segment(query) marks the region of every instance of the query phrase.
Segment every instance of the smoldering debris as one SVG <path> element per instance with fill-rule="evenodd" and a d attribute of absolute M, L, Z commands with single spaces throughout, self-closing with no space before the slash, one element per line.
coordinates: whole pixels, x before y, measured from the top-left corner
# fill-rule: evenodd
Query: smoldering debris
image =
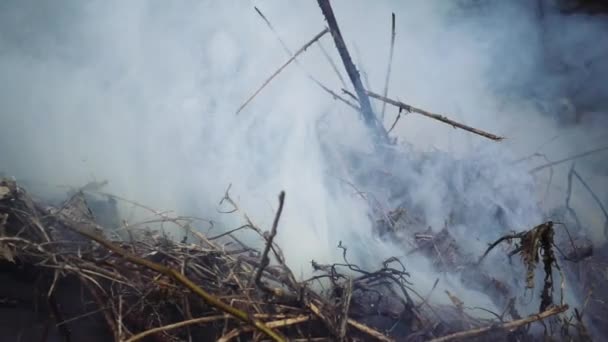
<path fill-rule="evenodd" d="M 280 248 L 272 239 L 280 228 L 280 208 L 269 234 L 249 220 L 239 229 L 220 236 L 208 236 L 197 229 L 195 219 L 152 212 L 155 220 L 122 226 L 123 234 L 101 227 L 92 216 L 83 192 L 76 192 L 57 209 L 35 201 L 13 181 L 3 180 L 0 184 L 0 233 L 0 274 L 3 278 L 1 314 L 9 321 L 12 313 L 18 312 L 24 321 L 1 325 L 3 337 L 11 339 L 42 340 L 53 338 L 65 340 L 167 341 L 256 339 L 317 341 L 326 340 L 435 341 L 470 340 L 533 340 L 533 333 L 528 327 L 538 321 L 551 319 L 551 328 L 543 334 L 557 338 L 568 336 L 584 340 L 583 332 L 587 331 L 581 318 L 582 309 L 569 319 L 565 313 L 569 307 L 565 302 L 546 305 L 541 312 L 525 317 L 518 315 L 511 300 L 502 313 L 494 313 L 495 319 L 480 318 L 467 311 L 466 303 L 447 291 L 453 305 L 436 305 L 424 294 L 417 293 L 411 286 L 414 281 L 400 259 L 390 257 L 377 270 L 366 270 L 348 261 L 348 248 L 340 243 L 344 262 L 327 265 L 312 263 L 316 276 L 298 282 L 285 262 Z M 266 245 L 262 252 L 244 245 L 237 236 L 245 230 L 254 231 Z M 154 223 L 178 227 L 189 237 L 179 242 L 165 235 L 165 230 L 151 228 Z M 522 235 L 522 242 L 529 236 L 537 237 L 538 227 Z M 279 199 L 279 209 L 286 198 L 283 193 Z M 227 193 L 226 200 L 236 204 Z M 526 249 L 533 256 L 537 252 Z"/>
<path fill-rule="evenodd" d="M 371 153 L 353 149 L 327 148 L 330 143 L 321 141 L 329 169 L 346 166 L 349 180 L 344 180 L 369 204 L 375 237 L 393 245 L 410 247 L 405 257 L 391 256 L 373 267 L 350 250 L 347 242 L 336 245 L 342 260 L 330 263 L 311 261 L 312 277 L 297 277 L 275 239 L 280 232 L 283 204 L 290 199 L 282 191 L 271 227 L 258 226 L 241 208 L 228 189 L 219 204 L 229 208 L 220 214 L 242 216 L 242 224 L 215 235 L 203 232 L 202 223 L 215 224 L 196 217 L 176 216 L 100 191 L 104 181 L 68 191 L 67 199 L 55 204 L 34 198 L 13 180 L 3 180 L 0 184 L 0 315 L 9 323 L 0 325 L 2 335 L 17 340 L 184 341 L 203 340 L 346 341 L 369 340 L 440 341 L 463 340 L 479 341 L 590 340 L 593 334 L 604 334 L 607 292 L 601 288 L 608 258 L 606 246 L 594 246 L 585 236 L 575 210 L 569 205 L 573 177 L 589 192 L 605 216 L 603 202 L 573 167 L 570 172 L 565 212 L 577 222 L 577 237 L 573 238 L 564 223 L 549 221 L 511 233 L 505 231 L 521 222 L 508 222 L 512 212 L 534 205 L 528 189 L 512 189 L 502 203 L 466 195 L 489 184 L 483 183 L 490 177 L 475 166 L 473 172 L 466 168 L 467 160 L 450 159 L 449 154 L 436 151 L 416 154 L 402 146 L 398 146 L 390 135 L 403 114 L 415 113 L 484 138 L 489 145 L 501 142 L 505 137 L 417 107 L 387 96 L 396 34 L 393 13 L 388 68 L 382 95 L 372 92 L 352 59 L 328 0 L 317 0 L 328 26 L 293 54 L 261 10 L 255 8 L 290 56 L 236 111 L 254 105 L 253 99 L 292 62 L 303 68 L 297 59 L 329 32 L 350 81 L 351 91 L 328 52 L 323 53 L 341 81 L 346 99 L 304 70 L 309 79 L 325 92 L 359 114 L 371 142 Z M 431 224 L 425 203 L 419 202 L 406 177 L 435 177 L 427 171 L 463 173 L 462 181 L 437 182 L 457 202 Z M 476 228 L 498 223 L 500 229 L 487 229 L 478 245 L 497 239 L 480 258 L 462 238 L 473 221 Z M 411 271 L 419 260 L 426 260 L 436 280 L 422 292 L 418 275 Z M 151 215 L 147 219 L 131 222 L 120 215 L 119 206 L 127 204 Z M 462 288 L 490 298 L 491 307 L 482 306 L 457 291 Z M 392 126 L 387 130 L 382 119 L 388 104 L 399 111 Z M 530 174 L 605 149 L 600 149 L 537 167 Z M 382 101 L 382 113 L 377 118 L 371 99 Z M 439 168 L 433 162 L 439 156 L 452 162 Z M 251 244 L 251 234 L 259 240 L 259 246 Z M 370 190 L 387 195 L 380 200 Z M 438 231 L 437 220 L 446 220 Z M 557 227 L 565 227 L 566 239 Z M 361 163 L 370 166 L 356 170 Z"/>

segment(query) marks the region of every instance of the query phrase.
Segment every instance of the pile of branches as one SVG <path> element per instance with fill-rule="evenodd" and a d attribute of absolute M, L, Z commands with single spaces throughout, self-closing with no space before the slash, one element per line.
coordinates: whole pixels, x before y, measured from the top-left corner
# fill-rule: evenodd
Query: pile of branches
<path fill-rule="evenodd" d="M 312 264 L 317 276 L 299 282 L 285 263 L 279 246 L 274 243 L 285 195 L 281 193 L 275 220 L 269 232 L 264 232 L 245 215 L 246 225 L 213 237 L 202 234 L 183 218 L 171 218 L 155 211 L 161 221 L 170 222 L 183 229 L 197 240 L 174 241 L 160 232 L 131 225 L 122 232 L 101 227 L 88 206 L 83 191 L 76 192 L 60 207 L 46 206 L 34 200 L 13 181 L 3 180 L 0 184 L 0 276 L 8 279 L 0 289 L 1 303 L 12 303 L 10 308 L 0 307 L 0 313 L 31 309 L 38 316 L 19 337 L 30 334 L 25 340 L 102 341 L 200 341 L 215 340 L 334 341 L 376 340 L 441 341 L 489 338 L 504 340 L 528 335 L 527 329 L 531 323 L 566 312 L 568 305 L 551 305 L 539 314 L 508 321 L 506 312 L 493 320 L 473 318 L 464 312 L 464 303 L 449 292 L 453 307 L 433 307 L 426 296 L 418 294 L 410 287 L 409 276 L 403 264 L 396 258 L 389 259 L 377 271 L 367 271 L 349 262 L 346 247 L 341 244 L 344 262 L 330 265 Z M 235 236 L 244 228 L 255 231 L 265 243 L 261 252 L 248 247 Z M 222 201 L 235 207 L 232 212 L 240 210 L 227 192 Z M 10 282 L 21 280 L 22 293 Z M 4 336 L 18 338 L 6 333 L 7 326 L 0 326 Z M 37 323 L 43 324 L 41 329 L 35 329 Z"/>

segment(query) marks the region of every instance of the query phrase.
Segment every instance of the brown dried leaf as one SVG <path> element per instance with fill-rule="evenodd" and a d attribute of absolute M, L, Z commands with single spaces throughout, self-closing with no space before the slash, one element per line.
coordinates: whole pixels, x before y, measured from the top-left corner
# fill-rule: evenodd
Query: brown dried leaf
<path fill-rule="evenodd" d="M 454 295 L 447 290 L 446 289 L 446 293 L 452 302 L 459 310 L 463 310 L 464 304 L 464 302 Z"/>
<path fill-rule="evenodd" d="M 9 245 L 4 244 L 0 244 L 0 260 L 6 260 L 12 263 L 15 263 L 15 257 L 14 253 Z"/>
<path fill-rule="evenodd" d="M 8 196 L 10 193 L 11 192 L 9 188 L 5 186 L 0 186 L 0 200 L 1 200 Z"/>

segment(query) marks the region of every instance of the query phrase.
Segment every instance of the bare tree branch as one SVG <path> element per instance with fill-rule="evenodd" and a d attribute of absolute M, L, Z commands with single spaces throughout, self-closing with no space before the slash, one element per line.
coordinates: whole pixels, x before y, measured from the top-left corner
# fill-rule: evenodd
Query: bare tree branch
<path fill-rule="evenodd" d="M 377 143 L 387 144 L 389 141 L 388 136 L 385 130 L 378 121 L 372 110 L 371 103 L 361 81 L 360 75 L 353 62 L 345 43 L 339 28 L 332 8 L 329 0 L 317 0 L 323 14 L 327 22 L 335 44 L 343 63 L 347 73 L 352 83 L 358 98 L 363 118 L 365 123 L 371 129 Z"/>
<path fill-rule="evenodd" d="M 302 53 L 324 35 L 329 31 L 326 27 L 324 30 L 320 32 L 308 42 L 303 46 L 287 61 L 278 69 L 257 89 L 239 108 L 236 112 L 238 115 L 248 104 L 250 102 L 278 75 L 281 71 L 295 60 L 296 60 L 296 57 Z"/>
<path fill-rule="evenodd" d="M 396 36 L 395 23 L 395 15 L 393 12 L 392 15 L 391 38 L 388 64 L 383 93 L 383 96 L 386 97 L 388 96 L 388 91 L 391 72 L 394 49 L 394 45 Z M 380 119 L 383 123 L 385 112 L 386 106 L 386 102 L 383 102 L 382 107 Z"/>
<path fill-rule="evenodd" d="M 399 101 L 393 100 L 384 96 L 375 93 L 370 91 L 366 91 L 366 94 L 371 97 L 395 106 L 400 108 L 408 112 L 420 114 L 448 124 L 455 128 L 459 128 L 470 132 L 487 138 L 492 140 L 499 141 L 504 139 L 504 138 L 460 123 L 452 120 L 444 116 L 426 111 L 422 109 L 411 106 Z"/>

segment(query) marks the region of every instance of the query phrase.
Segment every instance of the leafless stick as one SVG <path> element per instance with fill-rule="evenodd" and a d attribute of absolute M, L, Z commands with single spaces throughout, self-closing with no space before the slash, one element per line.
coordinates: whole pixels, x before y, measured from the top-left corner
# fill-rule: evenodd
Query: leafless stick
<path fill-rule="evenodd" d="M 352 294 L 353 281 L 350 278 L 346 283 L 344 290 L 345 294 L 343 298 L 342 309 L 339 327 L 338 326 L 339 337 L 338 335 L 340 341 L 345 341 L 348 319 L 348 314 L 350 306 Z"/>
<path fill-rule="evenodd" d="M 319 82 L 314 79 L 311 78 L 315 83 L 325 91 L 331 95 L 336 99 L 344 103 L 357 111 L 358 111 L 362 110 L 357 106 L 351 102 L 342 97 Z"/>
<path fill-rule="evenodd" d="M 346 45 L 340 31 L 329 0 L 317 0 L 323 14 L 327 22 L 335 43 L 337 49 L 341 58 L 347 73 L 352 83 L 358 98 L 363 118 L 368 128 L 372 129 L 372 134 L 374 134 L 377 142 L 384 144 L 389 142 L 388 136 L 385 130 L 378 122 L 376 117 L 373 112 L 370 101 L 361 81 L 360 75 L 355 66 L 346 47 Z"/>
<path fill-rule="evenodd" d="M 254 278 L 254 283 L 259 285 L 262 274 L 264 270 L 269 264 L 270 261 L 268 255 L 270 251 L 274 239 L 277 233 L 278 224 L 283 208 L 285 196 L 285 192 L 281 191 L 279 195 L 279 206 L 275 216 L 271 230 L 268 238 L 266 244 L 265 248 L 261 257 L 261 262 L 258 268 Z"/>
<path fill-rule="evenodd" d="M 422 303 L 418 304 L 417 306 L 418 308 L 422 307 L 425 303 L 427 303 L 431 296 L 433 292 L 436 288 L 438 284 L 439 280 L 439 278 L 437 278 L 434 283 L 431 289 L 425 298 L 424 297 Z"/>
<path fill-rule="evenodd" d="M 211 322 L 223 319 L 227 317 L 226 315 L 212 315 L 214 316 L 209 316 L 192 319 L 154 328 L 147 330 L 132 336 L 123 342 L 133 342 L 138 341 L 150 335 L 157 333 L 189 326 L 191 325 Z"/>
<path fill-rule="evenodd" d="M 380 341 L 388 342 L 392 342 L 394 340 L 376 330 L 371 328 L 366 325 L 356 321 L 352 319 L 348 319 L 348 324 L 360 331 L 367 334 L 372 337 Z"/>
<path fill-rule="evenodd" d="M 365 70 L 365 65 L 362 58 L 361 53 L 356 42 L 353 42 L 352 44 L 355 55 L 355 59 L 356 59 L 358 64 L 361 68 L 360 71 L 362 83 L 364 87 L 364 89 L 371 89 L 368 73 Z M 373 109 L 373 104 L 372 106 L 372 111 Z"/>
<path fill-rule="evenodd" d="M 470 132 L 487 138 L 492 140 L 499 141 L 504 139 L 504 138 L 460 123 L 452 120 L 444 116 L 426 111 L 422 109 L 411 106 L 399 101 L 393 100 L 384 96 L 375 93 L 370 91 L 366 91 L 366 94 L 373 98 L 377 99 L 400 108 L 406 111 L 423 115 L 445 123 L 450 125 L 455 128 L 459 128 Z"/>
<path fill-rule="evenodd" d="M 322 44 L 321 41 L 318 41 L 317 44 L 319 47 L 322 53 L 332 68 L 339 79 L 343 87 L 343 88 L 347 88 L 347 86 L 344 79 L 339 70 L 337 66 L 327 51 Z"/>
<path fill-rule="evenodd" d="M 356 95 L 355 95 L 351 92 L 346 89 L 344 89 L 343 87 L 342 92 L 350 97 L 356 101 L 358 101 L 358 99 Z"/>
<path fill-rule="evenodd" d="M 335 99 L 339 100 L 357 111 L 361 110 L 358 107 L 342 97 L 337 94 L 324 85 L 318 80 L 309 73 L 304 68 L 296 58 L 295 62 L 305 73 L 307 77 L 323 90 L 331 95 Z M 274 34 L 282 46 L 284 50 L 290 57 L 293 56 L 293 53 L 267 18 L 256 6 L 254 8 L 258 14 Z M 338 71 L 337 68 L 329 56 L 327 55 L 326 57 L 336 72 L 338 76 L 344 85 L 344 81 Z M 322 48 L 321 41 L 317 40 L 317 44 L 321 47 L 322 51 L 326 54 L 326 51 Z"/>
<path fill-rule="evenodd" d="M 529 172 L 531 173 L 535 173 L 543 169 L 570 161 L 588 156 L 595 153 L 600 152 L 607 150 L 608 150 L 608 146 L 603 147 L 599 148 L 592 150 L 591 150 L 578 154 L 568 157 L 564 158 L 560 160 L 541 165 L 537 167 L 530 170 Z"/>
<path fill-rule="evenodd" d="M 567 192 L 565 202 L 565 206 L 567 211 L 571 214 L 575 221 L 577 225 L 577 229 L 579 229 L 580 230 L 582 226 L 577 214 L 575 210 L 570 206 L 570 202 L 572 194 L 573 174 L 575 164 L 573 162 L 567 178 Z"/>
<path fill-rule="evenodd" d="M 288 326 L 305 322 L 310 320 L 310 315 L 301 315 L 299 316 L 282 319 L 265 323 L 268 327 L 273 328 L 285 327 Z M 244 328 L 238 328 L 231 331 L 218 339 L 218 342 L 225 342 L 229 341 L 244 332 L 247 332 L 252 330 L 249 326 Z"/>
<path fill-rule="evenodd" d="M 608 222 L 608 213 L 602 202 L 599 198 L 591 188 L 583 179 L 579 174 L 579 173 L 575 171 L 573 166 L 572 171 L 572 173 L 580 182 L 584 187 L 590 194 L 596 202 L 604 215 L 606 222 Z M 605 234 L 608 233 L 605 230 Z"/>
<path fill-rule="evenodd" d="M 430 340 L 429 342 L 442 342 L 456 340 L 460 340 L 466 338 L 482 336 L 483 335 L 493 331 L 512 331 L 523 326 L 537 321 L 541 321 L 547 318 L 564 312 L 568 310 L 568 305 L 561 306 L 556 306 L 538 314 L 529 316 L 529 317 L 500 324 L 496 324 L 483 327 L 455 333 Z"/>
<path fill-rule="evenodd" d="M 97 290 L 87 281 L 82 277 L 80 277 L 82 282 L 89 292 L 95 301 L 98 307 L 102 312 L 108 326 L 108 328 L 111 332 L 116 342 L 120 341 L 119 337 L 118 328 L 111 312 L 107 312 L 112 310 L 109 310 L 104 303 L 104 301 Z"/>
<path fill-rule="evenodd" d="M 297 51 L 293 56 L 278 69 L 257 89 L 239 108 L 235 114 L 238 114 L 246 107 L 248 103 L 252 101 L 258 93 L 270 83 L 281 71 L 295 60 L 297 56 L 304 52 L 309 47 L 329 31 L 327 28 L 325 28 Z"/>
<path fill-rule="evenodd" d="M 123 334 L 122 329 L 123 325 L 122 314 L 122 307 L 123 303 L 122 299 L 122 295 L 119 294 L 118 299 L 118 315 L 117 322 L 118 332 L 118 336 L 121 341 L 123 340 Z"/>
<path fill-rule="evenodd" d="M 388 133 L 390 133 L 396 126 L 396 125 L 401 117 L 401 114 L 402 110 L 403 109 L 399 108 L 399 112 L 393 123 L 390 128 L 387 132 Z M 384 101 L 383 103 L 385 103 Z"/>
<path fill-rule="evenodd" d="M 498 239 L 488 246 L 488 247 L 484 253 L 480 258 L 478 261 L 478 264 L 482 264 L 481 263 L 489 253 L 489 252 L 502 242 L 517 238 L 522 236 L 522 233 L 517 233 L 519 234 L 515 234 L 503 236 Z"/>
<path fill-rule="evenodd" d="M 389 57 L 388 64 L 383 93 L 383 96 L 386 97 L 388 96 L 388 91 L 391 72 L 392 64 L 394 49 L 394 45 L 396 36 L 395 23 L 395 15 L 393 12 L 392 15 L 391 38 L 390 44 Z M 385 114 L 386 102 L 383 102 L 382 107 L 380 119 L 382 123 L 383 122 Z"/>

